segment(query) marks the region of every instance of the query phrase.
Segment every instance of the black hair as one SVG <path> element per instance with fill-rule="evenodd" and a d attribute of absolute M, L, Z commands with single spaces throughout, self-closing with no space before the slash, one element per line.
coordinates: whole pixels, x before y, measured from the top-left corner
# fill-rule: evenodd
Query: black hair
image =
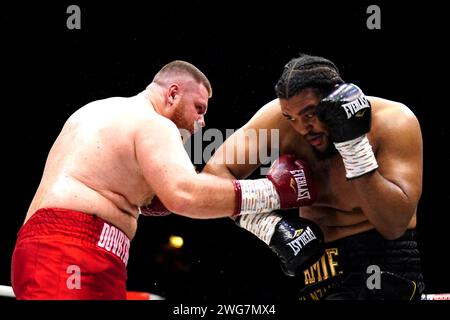
<path fill-rule="evenodd" d="M 288 99 L 296 95 L 302 90 L 306 88 L 311 88 L 317 91 L 317 93 L 323 97 L 329 94 L 336 85 L 344 83 L 335 64 L 328 59 L 318 56 L 313 56 L 301 53 L 299 57 L 291 59 L 284 67 L 284 70 L 275 87 L 275 91 L 279 99 Z"/>

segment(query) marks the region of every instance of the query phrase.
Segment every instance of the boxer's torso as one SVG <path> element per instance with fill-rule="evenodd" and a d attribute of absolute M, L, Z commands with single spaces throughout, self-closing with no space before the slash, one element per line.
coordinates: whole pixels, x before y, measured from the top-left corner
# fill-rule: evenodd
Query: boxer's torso
<path fill-rule="evenodd" d="M 151 190 L 142 175 L 135 157 L 134 146 L 134 134 L 136 130 L 136 123 L 144 117 L 151 119 L 153 112 L 141 95 L 130 98 L 111 98 L 90 103 L 73 114 L 67 121 L 49 153 L 41 182 L 27 213 L 26 221 L 38 209 L 48 207 L 65 208 L 95 215 L 123 230 L 131 240 L 137 228 L 138 206 L 143 205 L 152 194 Z"/>

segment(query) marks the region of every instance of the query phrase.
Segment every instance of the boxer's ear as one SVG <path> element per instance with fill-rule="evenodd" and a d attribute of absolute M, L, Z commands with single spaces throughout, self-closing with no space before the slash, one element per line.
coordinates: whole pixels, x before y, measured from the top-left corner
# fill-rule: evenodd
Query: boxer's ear
<path fill-rule="evenodd" d="M 174 83 L 170 85 L 167 90 L 167 100 L 168 104 L 170 107 L 174 105 L 176 100 L 179 93 L 179 89 L 180 89 L 179 85 L 175 83 Z"/>

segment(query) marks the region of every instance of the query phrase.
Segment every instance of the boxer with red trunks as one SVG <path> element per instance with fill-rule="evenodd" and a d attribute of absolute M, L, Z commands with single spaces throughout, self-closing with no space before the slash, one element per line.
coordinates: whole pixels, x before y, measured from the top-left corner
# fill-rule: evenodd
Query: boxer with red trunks
<path fill-rule="evenodd" d="M 14 291 L 17 297 L 21 299 L 46 299 L 50 297 L 57 299 L 126 299 L 126 282 L 127 277 L 126 268 L 129 255 L 130 239 L 119 229 L 94 216 L 71 210 L 45 208 L 37 211 L 20 230 L 12 262 L 12 276 Z"/>

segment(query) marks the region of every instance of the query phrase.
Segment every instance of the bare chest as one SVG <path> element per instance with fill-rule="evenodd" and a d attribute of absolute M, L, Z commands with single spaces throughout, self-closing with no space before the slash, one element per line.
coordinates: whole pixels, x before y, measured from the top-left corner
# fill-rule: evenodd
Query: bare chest
<path fill-rule="evenodd" d="M 309 145 L 299 136 L 295 132 L 291 131 L 287 134 L 283 135 L 281 142 L 281 153 L 293 153 L 297 158 L 306 160 L 310 165 L 313 177 L 318 190 L 318 198 L 311 209 L 320 207 L 322 208 L 335 209 L 335 211 L 350 212 L 362 212 L 360 202 L 355 188 L 352 182 L 346 179 L 343 161 L 338 153 L 326 159 L 319 159 L 314 153 Z"/>
<path fill-rule="evenodd" d="M 312 162 L 312 169 L 316 184 L 318 188 L 318 198 L 314 206 L 321 206 L 334 208 L 340 211 L 352 212 L 353 211 L 360 211 L 360 205 L 356 190 L 351 181 L 347 180 L 345 176 L 345 169 L 342 160 L 338 155 L 330 159 Z"/>
<path fill-rule="evenodd" d="M 49 181 L 54 181 L 53 177 L 69 175 L 88 187 L 110 198 L 124 199 L 128 203 L 135 205 L 141 203 L 147 198 L 151 196 L 151 191 L 136 161 L 132 139 L 126 132 L 121 135 L 114 133 L 107 127 L 106 129 L 89 132 L 83 129 L 63 131 L 53 148 L 48 161 L 50 165 L 46 173 Z M 123 200 L 113 200 L 117 203 Z"/>

